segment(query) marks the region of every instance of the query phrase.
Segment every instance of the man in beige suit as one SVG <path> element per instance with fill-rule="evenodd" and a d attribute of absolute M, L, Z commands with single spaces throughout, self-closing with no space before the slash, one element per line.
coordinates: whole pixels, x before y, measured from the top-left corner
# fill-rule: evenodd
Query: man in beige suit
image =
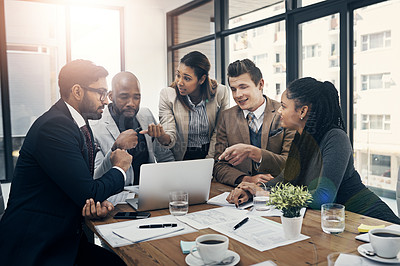
<path fill-rule="evenodd" d="M 263 95 L 263 91 L 264 81 L 260 69 L 249 59 L 235 61 L 228 66 L 228 82 L 232 92 L 232 95 L 237 105 L 223 112 L 217 126 L 217 137 L 215 149 L 215 157 L 216 161 L 214 168 L 213 175 L 217 181 L 230 185 L 235 186 L 242 182 L 249 182 L 253 183 L 262 182 L 267 182 L 280 173 L 283 168 L 294 136 L 294 132 L 280 127 L 280 117 L 277 111 L 280 106 L 280 103 Z"/>

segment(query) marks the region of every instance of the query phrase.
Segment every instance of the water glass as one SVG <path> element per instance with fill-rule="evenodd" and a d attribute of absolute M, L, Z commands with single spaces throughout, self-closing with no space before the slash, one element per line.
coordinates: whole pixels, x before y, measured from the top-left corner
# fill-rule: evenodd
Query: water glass
<path fill-rule="evenodd" d="M 253 197 L 253 206 L 254 210 L 259 211 L 265 211 L 270 209 L 270 206 L 267 205 L 267 203 L 269 199 L 268 192 L 263 190 L 261 191 L 256 191 L 255 195 Z"/>
<path fill-rule="evenodd" d="M 321 207 L 321 226 L 324 232 L 330 234 L 334 234 L 341 233 L 344 231 L 345 227 L 345 206 L 341 205 L 342 204 L 330 203 L 326 203 L 328 204 L 323 204 Z"/>
<path fill-rule="evenodd" d="M 188 211 L 188 193 L 183 191 L 171 191 L 169 195 L 169 209 L 171 214 L 175 216 L 179 216 L 186 215 Z"/>

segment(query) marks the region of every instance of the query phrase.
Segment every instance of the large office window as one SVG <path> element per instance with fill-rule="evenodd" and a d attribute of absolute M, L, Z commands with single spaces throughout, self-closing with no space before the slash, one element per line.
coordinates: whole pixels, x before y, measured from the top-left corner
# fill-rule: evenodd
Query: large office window
<path fill-rule="evenodd" d="M 13 149 L 12 154 L 15 163 L 26 134 L 32 123 L 54 103 L 59 98 L 57 87 L 57 73 L 59 69 L 59 65 L 65 63 L 66 59 L 65 46 L 65 10 L 59 6 L 49 4 L 18 1 L 6 1 L 6 25 L 8 72 L 10 99 L 12 142 Z"/>
<path fill-rule="evenodd" d="M 355 164 L 361 175 L 364 183 L 371 187 L 378 187 L 394 192 L 397 181 L 397 174 L 400 164 L 400 144 L 397 136 L 400 136 L 400 118 L 397 101 L 399 97 L 400 71 L 394 58 L 400 58 L 399 36 L 400 32 L 396 18 L 400 12 L 400 0 L 345 0 L 341 1 L 309 0 L 286 1 L 272 0 L 250 1 L 229 0 L 225 1 L 213 1 L 215 31 L 208 31 L 194 41 L 180 45 L 176 42 L 169 44 L 169 53 L 173 54 L 184 47 L 189 50 L 200 43 L 208 43 L 215 39 L 215 54 L 216 76 L 221 77 L 221 82 L 226 83 L 226 66 L 234 60 L 248 58 L 254 61 L 262 70 L 266 85 L 264 91 L 271 98 L 279 100 L 288 83 L 299 77 L 310 76 L 322 81 L 331 81 L 339 91 L 341 105 L 348 134 L 353 144 Z M 173 21 L 182 13 L 191 11 L 189 3 L 183 11 L 175 10 L 166 15 Z M 211 1 L 193 1 L 193 10 Z M 175 27 L 169 28 L 170 39 L 176 40 Z M 170 62 L 177 59 L 169 56 Z"/>
<path fill-rule="evenodd" d="M 286 43 L 284 21 L 263 26 L 238 33 L 229 36 L 229 62 L 233 62 L 242 59 L 247 58 L 253 61 L 260 69 L 265 80 L 264 93 L 271 98 L 280 101 L 282 91 L 279 86 L 286 83 L 286 74 L 285 45 Z"/>
<path fill-rule="evenodd" d="M 213 80 L 215 77 L 215 45 L 214 41 L 210 41 L 208 42 L 202 43 L 184 48 L 175 51 L 174 56 L 174 69 L 176 70 L 180 60 L 183 56 L 190 52 L 194 51 L 198 51 L 206 55 L 209 60 L 211 64 L 211 68 L 209 74 L 209 75 Z"/>
<path fill-rule="evenodd" d="M 338 14 L 334 14 L 300 24 L 299 28 L 301 44 L 300 65 L 299 77 L 313 77 L 319 80 L 332 82 L 339 91 L 340 89 L 339 77 L 340 73 L 339 65 L 340 61 L 339 52 L 339 44 L 340 40 L 339 35 L 340 23 Z"/>
<path fill-rule="evenodd" d="M 67 61 L 80 58 L 91 60 L 97 64 L 105 67 L 112 76 L 122 69 L 121 59 L 120 10 L 98 7 L 67 5 L 62 2 L 52 3 L 48 2 L 12 1 L 5 1 L 5 14 L 6 30 L 9 92 L 10 96 L 10 114 L 4 114 L 11 117 L 12 151 L 6 151 L 12 154 L 13 162 L 15 163 L 26 135 L 32 123 L 59 99 L 59 89 L 57 84 L 58 72 Z M 0 163 L 0 180 L 11 179 L 10 175 L 6 178 L 4 174 L 4 154 L 2 137 Z"/>
<path fill-rule="evenodd" d="M 173 43 L 176 44 L 181 43 L 214 33 L 214 1 L 208 1 L 208 2 L 195 8 L 174 17 L 174 34 Z"/>
<path fill-rule="evenodd" d="M 354 10 L 355 25 L 354 30 L 354 40 L 359 46 L 354 49 L 354 113 L 360 117 L 360 128 L 354 128 L 354 152 L 356 164 L 356 168 L 360 170 L 364 183 L 370 186 L 395 191 L 397 182 L 400 162 L 400 114 L 397 101 L 400 97 L 400 72 L 394 58 L 400 58 L 399 45 L 394 45 L 400 37 L 400 27 L 397 22 L 397 17 L 400 11 L 400 1 L 388 1 Z"/>
<path fill-rule="evenodd" d="M 103 66 L 108 70 L 110 77 L 112 77 L 121 70 L 121 59 L 120 42 L 121 38 L 119 29 L 120 27 L 120 15 L 119 10 L 113 9 L 95 8 L 74 6 L 70 8 L 71 34 L 71 60 L 82 58 L 93 61 L 95 64 Z M 111 78 L 109 78 L 108 81 L 110 86 L 111 82 Z"/>
<path fill-rule="evenodd" d="M 285 5 L 283 0 L 249 0 L 245 1 L 241 0 L 229 0 L 229 28 L 233 28 L 238 26 L 247 24 L 256 21 L 260 20 L 267 17 L 271 17 L 275 15 L 280 14 L 285 12 Z"/>

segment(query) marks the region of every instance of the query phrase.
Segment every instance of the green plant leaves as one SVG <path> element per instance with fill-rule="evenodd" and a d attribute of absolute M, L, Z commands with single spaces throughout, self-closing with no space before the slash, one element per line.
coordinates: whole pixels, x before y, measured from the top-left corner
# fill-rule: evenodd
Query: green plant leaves
<path fill-rule="evenodd" d="M 301 208 L 306 207 L 310 204 L 312 200 L 312 196 L 308 191 L 307 187 L 303 186 L 295 186 L 289 183 L 284 184 L 279 182 L 276 186 L 271 189 L 269 199 L 268 205 L 274 205 L 277 209 L 282 210 L 283 216 L 288 217 L 299 217 Z"/>

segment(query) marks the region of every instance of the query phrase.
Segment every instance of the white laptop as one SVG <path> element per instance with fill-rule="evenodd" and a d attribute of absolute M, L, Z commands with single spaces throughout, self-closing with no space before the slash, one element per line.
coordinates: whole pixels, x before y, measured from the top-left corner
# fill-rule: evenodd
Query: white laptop
<path fill-rule="evenodd" d="M 198 204 L 206 202 L 209 198 L 210 187 L 211 183 L 214 160 L 210 158 L 206 159 L 168 162 L 149 164 L 144 164 L 141 166 L 139 182 L 139 198 L 131 199 L 127 199 L 126 202 L 138 211 L 152 210 L 159 209 L 168 208 L 169 202 L 169 192 L 178 190 L 187 191 L 189 196 L 189 205 Z"/>

